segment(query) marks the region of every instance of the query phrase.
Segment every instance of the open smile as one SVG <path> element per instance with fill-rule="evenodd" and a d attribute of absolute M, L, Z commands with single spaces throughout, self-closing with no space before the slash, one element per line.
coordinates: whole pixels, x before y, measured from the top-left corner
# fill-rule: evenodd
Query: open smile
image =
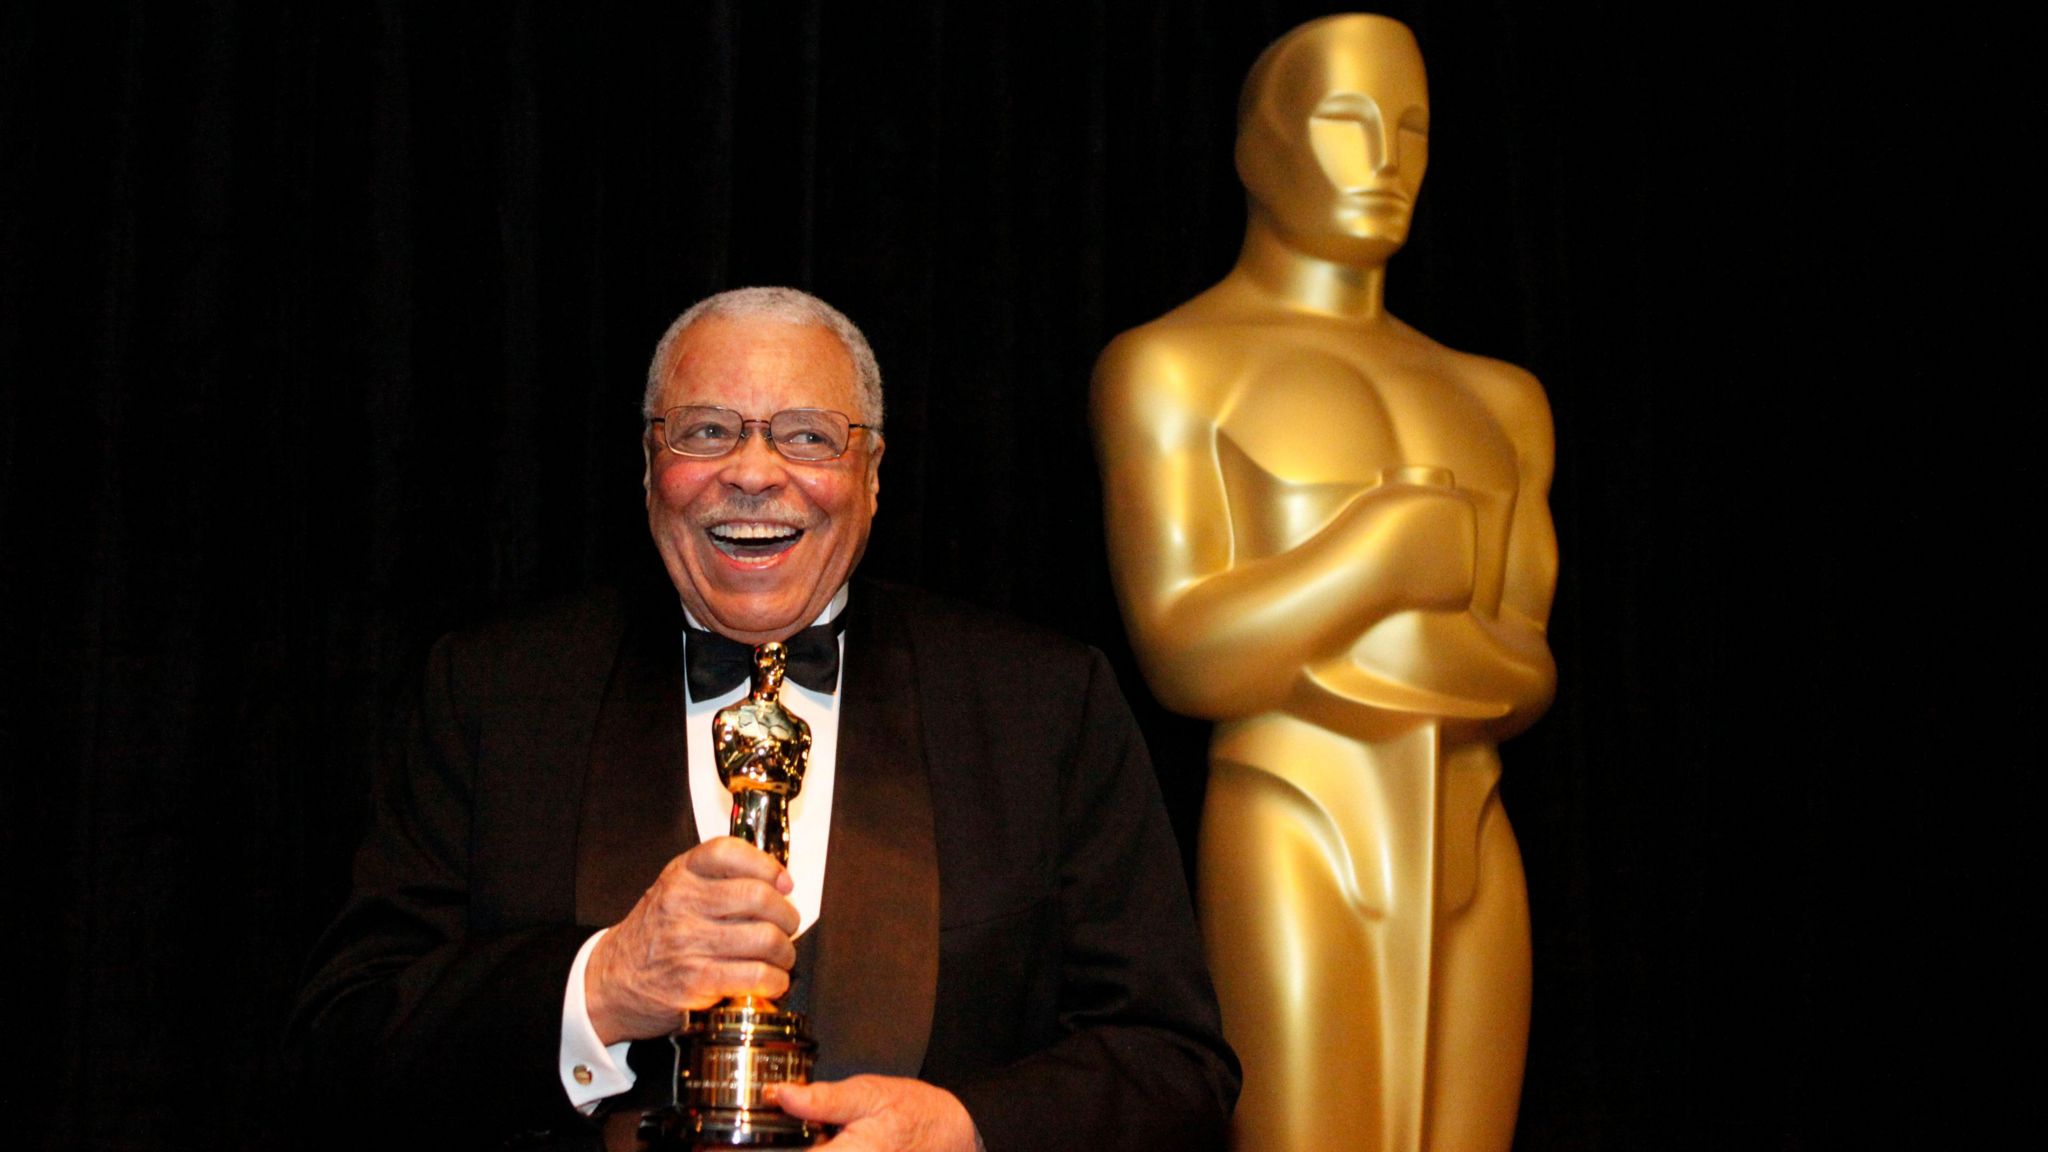
<path fill-rule="evenodd" d="M 705 531 L 714 548 L 726 556 L 743 561 L 761 561 L 771 559 L 792 548 L 805 533 L 802 528 L 784 524 L 763 522 L 724 522 L 708 526 Z"/>

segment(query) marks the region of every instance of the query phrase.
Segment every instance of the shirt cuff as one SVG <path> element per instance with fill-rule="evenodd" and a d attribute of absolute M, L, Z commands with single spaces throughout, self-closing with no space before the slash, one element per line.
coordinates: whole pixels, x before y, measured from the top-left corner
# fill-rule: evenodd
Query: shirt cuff
<path fill-rule="evenodd" d="M 606 930 L 600 930 L 586 941 L 577 954 L 569 974 L 563 1002 L 558 1071 L 570 1103 L 583 1115 L 592 1115 L 602 1100 L 628 1091 L 637 1079 L 626 1059 L 630 1041 L 603 1046 L 589 1018 L 584 987 L 585 973 L 591 954 Z"/>

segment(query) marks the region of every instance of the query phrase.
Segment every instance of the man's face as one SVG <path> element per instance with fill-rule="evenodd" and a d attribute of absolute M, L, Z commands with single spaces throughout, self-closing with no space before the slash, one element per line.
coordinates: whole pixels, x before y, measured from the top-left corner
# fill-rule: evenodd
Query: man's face
<path fill-rule="evenodd" d="M 877 501 L 881 440 L 871 431 L 855 430 L 846 453 L 835 461 L 787 462 L 766 443 L 764 426 L 753 425 L 744 441 L 727 456 L 705 460 L 669 452 L 652 430 L 643 444 L 648 456 L 647 504 L 651 534 L 685 606 L 708 628 L 748 644 L 782 639 L 815 620 L 850 574 L 864 551 Z M 853 361 L 829 329 L 758 317 L 709 317 L 695 322 L 674 344 L 659 392 L 658 411 L 685 404 L 724 407 L 761 421 L 786 408 L 834 409 L 862 422 Z"/>
<path fill-rule="evenodd" d="M 1238 167 L 1256 207 L 1293 248 L 1347 264 L 1382 261 L 1405 241 L 1427 162 L 1429 108 L 1422 61 L 1406 28 L 1380 17 L 1355 17 L 1336 20 L 1307 35 L 1252 95 L 1238 145 Z"/>

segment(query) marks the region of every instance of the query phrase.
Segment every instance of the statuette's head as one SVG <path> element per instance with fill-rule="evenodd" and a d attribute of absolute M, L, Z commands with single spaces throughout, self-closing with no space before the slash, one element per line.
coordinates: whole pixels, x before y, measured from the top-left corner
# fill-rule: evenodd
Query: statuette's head
<path fill-rule="evenodd" d="M 787 288 L 753 288 L 716 295 L 683 314 L 660 341 L 651 365 L 644 405 L 648 425 L 643 445 L 649 529 L 683 605 L 706 627 L 749 645 L 784 639 L 817 618 L 861 558 L 878 501 L 878 466 L 883 453 L 880 375 L 865 338 L 846 318 L 819 299 Z"/>
<path fill-rule="evenodd" d="M 769 642 L 757 646 L 753 652 L 752 687 L 751 696 L 773 699 L 779 694 L 785 678 L 787 663 L 787 649 L 780 642 Z"/>
<path fill-rule="evenodd" d="M 1405 241 L 1427 163 L 1429 108 L 1423 62 L 1413 34 L 1401 23 L 1381 16 L 1352 14 L 1324 17 L 1294 29 L 1267 49 L 1250 71 L 1240 100 L 1236 163 L 1248 195 L 1253 224 L 1271 229 L 1287 247 L 1326 260 L 1355 265 L 1382 263 Z"/>

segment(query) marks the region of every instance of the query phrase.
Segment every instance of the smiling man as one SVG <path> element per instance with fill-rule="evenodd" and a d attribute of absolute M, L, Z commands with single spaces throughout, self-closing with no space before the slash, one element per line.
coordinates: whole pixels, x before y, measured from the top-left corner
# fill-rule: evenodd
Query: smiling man
<path fill-rule="evenodd" d="M 291 1033 L 314 1090 L 347 1140 L 431 1137 L 477 1147 L 631 1148 L 640 1115 L 667 1099 L 681 1014 L 735 995 L 766 995 L 807 1013 L 820 1049 L 814 1084 L 782 1093 L 786 1111 L 836 1127 L 839 1150 L 1219 1147 L 1239 1082 L 1236 1061 L 1222 1040 L 1174 843 L 1140 739 L 1101 655 L 1070 641 L 901 587 L 853 580 L 878 503 L 883 441 L 881 375 L 860 331 L 823 301 L 789 289 L 741 289 L 692 307 L 661 338 L 648 375 L 643 446 L 649 530 L 668 578 L 653 589 L 583 595 L 441 641 L 401 745 L 387 761 L 350 903 L 321 945 Z M 725 833 L 729 804 L 710 759 L 712 716 L 747 690 L 717 673 L 720 652 L 783 640 L 797 653 L 783 700 L 812 727 L 811 764 L 792 806 L 789 867 Z"/>
<path fill-rule="evenodd" d="M 783 638 L 820 614 L 859 561 L 876 507 L 882 451 L 879 373 L 863 339 L 837 312 L 787 290 L 759 290 L 712 298 L 682 316 L 658 345 L 645 408 L 649 421 L 648 501 L 650 530 L 684 606 L 707 628 L 750 645 Z M 786 434 L 758 435 L 770 414 L 784 414 Z"/>

